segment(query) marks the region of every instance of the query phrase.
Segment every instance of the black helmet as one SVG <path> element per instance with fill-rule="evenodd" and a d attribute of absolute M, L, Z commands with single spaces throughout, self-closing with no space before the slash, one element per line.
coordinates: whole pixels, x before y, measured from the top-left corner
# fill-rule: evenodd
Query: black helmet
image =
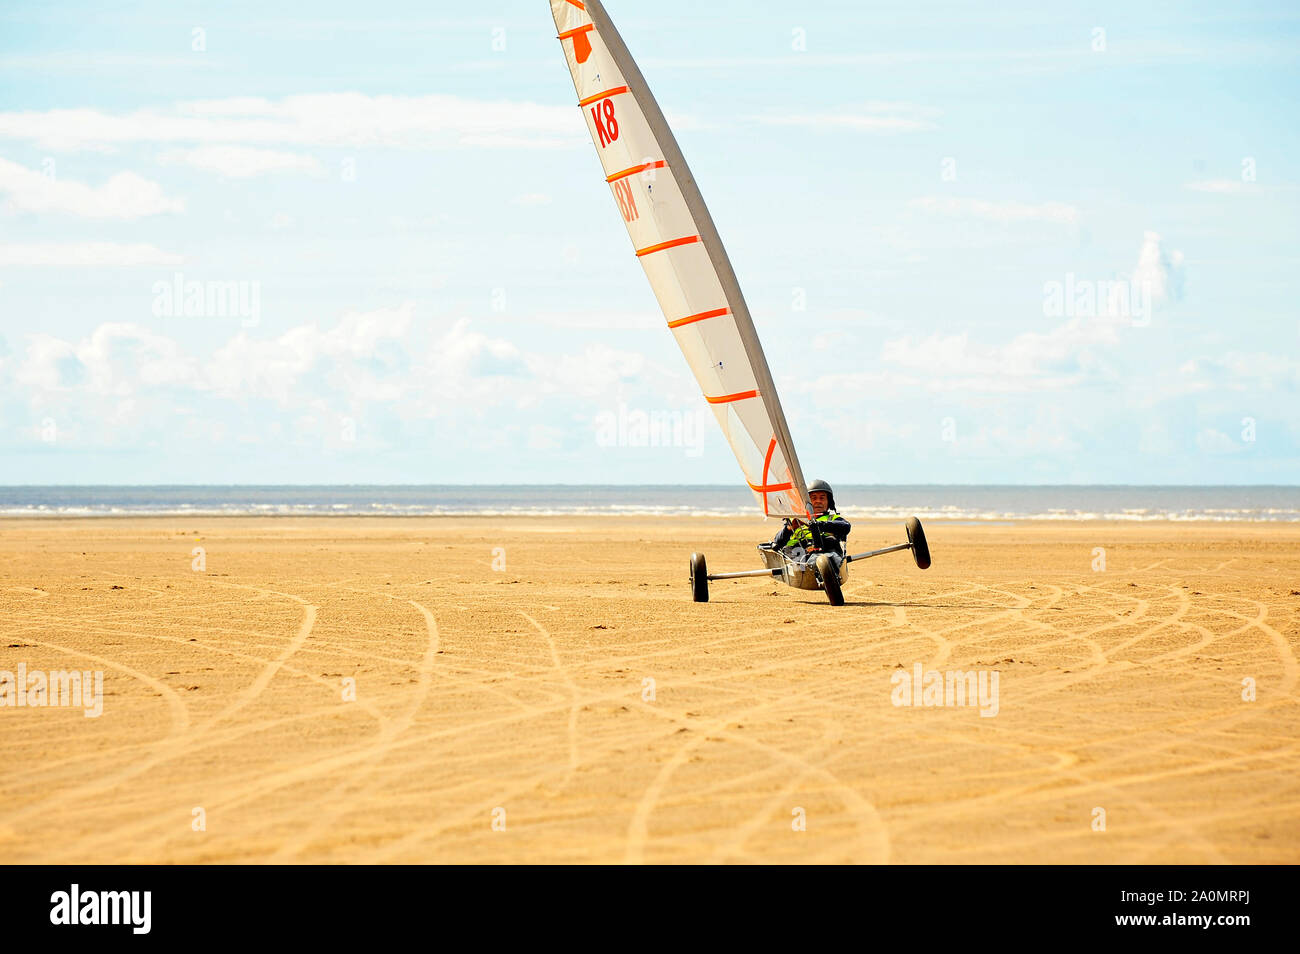
<path fill-rule="evenodd" d="M 827 493 L 827 509 L 832 511 L 836 509 L 832 486 L 824 480 L 818 479 L 808 485 L 809 494 L 815 491 L 821 491 Z"/>

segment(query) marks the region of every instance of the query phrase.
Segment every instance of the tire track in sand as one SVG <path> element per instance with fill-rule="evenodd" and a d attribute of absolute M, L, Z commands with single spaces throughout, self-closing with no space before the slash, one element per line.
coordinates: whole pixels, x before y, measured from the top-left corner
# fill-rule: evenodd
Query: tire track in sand
<path fill-rule="evenodd" d="M 347 779 L 335 786 L 323 800 L 330 807 L 324 811 L 316 811 L 311 824 L 283 843 L 269 859 L 270 863 L 281 863 L 299 854 L 339 817 L 366 801 L 377 785 L 374 776 L 374 764 L 393 749 L 399 737 L 409 729 L 416 715 L 427 699 L 432 686 L 433 670 L 439 647 L 439 631 L 434 614 L 421 603 L 384 593 L 354 590 L 409 604 L 422 615 L 426 626 L 427 643 L 418 668 L 417 687 L 410 702 L 398 716 L 383 725 L 378 736 L 369 746 L 362 764 L 370 767 L 360 779 Z"/>
<path fill-rule="evenodd" d="M 262 692 L 291 655 L 301 647 L 309 635 L 316 619 L 316 607 L 293 595 L 246 585 L 208 581 L 220 585 L 245 589 L 264 594 L 270 593 L 300 603 L 306 610 L 303 622 L 285 650 L 275 660 L 270 660 L 250 686 L 231 703 L 199 726 L 189 730 L 188 710 L 184 717 L 184 731 L 171 733 L 157 744 L 146 758 L 107 775 L 58 792 L 17 812 L 11 819 L 17 820 L 77 798 L 84 798 L 108 791 L 187 750 L 219 722 L 244 708 Z M 80 654 L 126 672 L 125 667 L 108 658 Z M 173 690 L 151 677 L 144 677 L 153 686 L 178 699 Z"/>
<path fill-rule="evenodd" d="M 569 760 L 567 772 L 560 784 L 561 788 L 566 787 L 579 767 L 580 761 L 577 737 L 577 723 L 579 707 L 579 691 L 571 672 L 561 661 L 555 641 L 549 631 L 528 614 L 520 610 L 519 614 L 543 635 L 555 667 L 567 685 L 571 696 L 567 727 Z"/>

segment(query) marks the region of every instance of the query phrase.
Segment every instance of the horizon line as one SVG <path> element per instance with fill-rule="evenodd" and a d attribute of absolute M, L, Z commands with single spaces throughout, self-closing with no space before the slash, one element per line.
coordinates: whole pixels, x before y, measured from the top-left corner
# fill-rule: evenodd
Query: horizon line
<path fill-rule="evenodd" d="M 479 482 L 475 483 L 159 483 L 155 484 L 133 483 L 96 484 L 90 483 L 0 483 L 0 489 L 94 489 L 243 488 L 247 489 L 264 488 L 340 489 L 353 488 L 634 488 L 728 489 L 743 490 L 739 485 L 730 483 L 568 483 L 558 482 L 538 483 L 516 482 L 492 483 Z M 841 481 L 840 486 L 891 488 L 977 488 L 981 489 L 1014 488 L 1167 489 L 1300 489 L 1300 484 L 1252 483 L 1232 484 L 1160 483 L 871 483 Z"/>

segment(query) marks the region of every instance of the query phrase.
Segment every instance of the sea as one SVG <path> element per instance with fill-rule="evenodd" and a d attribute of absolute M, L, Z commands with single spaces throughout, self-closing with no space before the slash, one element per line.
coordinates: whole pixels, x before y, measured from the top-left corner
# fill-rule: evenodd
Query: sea
<path fill-rule="evenodd" d="M 74 517 L 227 515 L 424 516 L 580 515 L 706 517 L 757 516 L 754 496 L 744 487 L 713 485 L 484 485 L 348 486 L 0 486 L 0 516 L 65 516 Z M 850 519 L 904 519 L 912 514 L 924 519 L 966 522 L 1052 520 L 1300 522 L 1300 486 L 1024 486 L 844 485 L 835 488 L 837 509 Z"/>

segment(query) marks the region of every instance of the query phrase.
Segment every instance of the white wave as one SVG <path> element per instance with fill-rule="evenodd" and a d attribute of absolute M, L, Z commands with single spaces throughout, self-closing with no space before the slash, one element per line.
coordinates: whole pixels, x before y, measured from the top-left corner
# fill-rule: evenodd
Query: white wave
<path fill-rule="evenodd" d="M 0 508 L 0 517 L 225 516 L 345 516 L 365 514 L 375 516 L 520 517 L 756 518 L 755 512 L 747 507 L 726 508 L 665 505 L 612 504 L 606 505 L 472 507 L 444 505 L 414 505 L 373 502 L 369 505 L 286 503 L 233 504 L 203 507 L 187 504 L 162 507 L 105 505 L 54 506 L 43 504 Z M 1021 521 L 1084 522 L 1106 521 L 1127 522 L 1300 522 L 1300 510 L 1281 508 L 1208 508 L 1156 511 L 1144 507 L 1105 511 L 1057 508 L 1025 511 L 970 509 L 947 505 L 939 507 L 909 506 L 845 506 L 840 510 L 851 522 L 901 520 L 914 515 L 928 521 L 969 523 Z"/>

